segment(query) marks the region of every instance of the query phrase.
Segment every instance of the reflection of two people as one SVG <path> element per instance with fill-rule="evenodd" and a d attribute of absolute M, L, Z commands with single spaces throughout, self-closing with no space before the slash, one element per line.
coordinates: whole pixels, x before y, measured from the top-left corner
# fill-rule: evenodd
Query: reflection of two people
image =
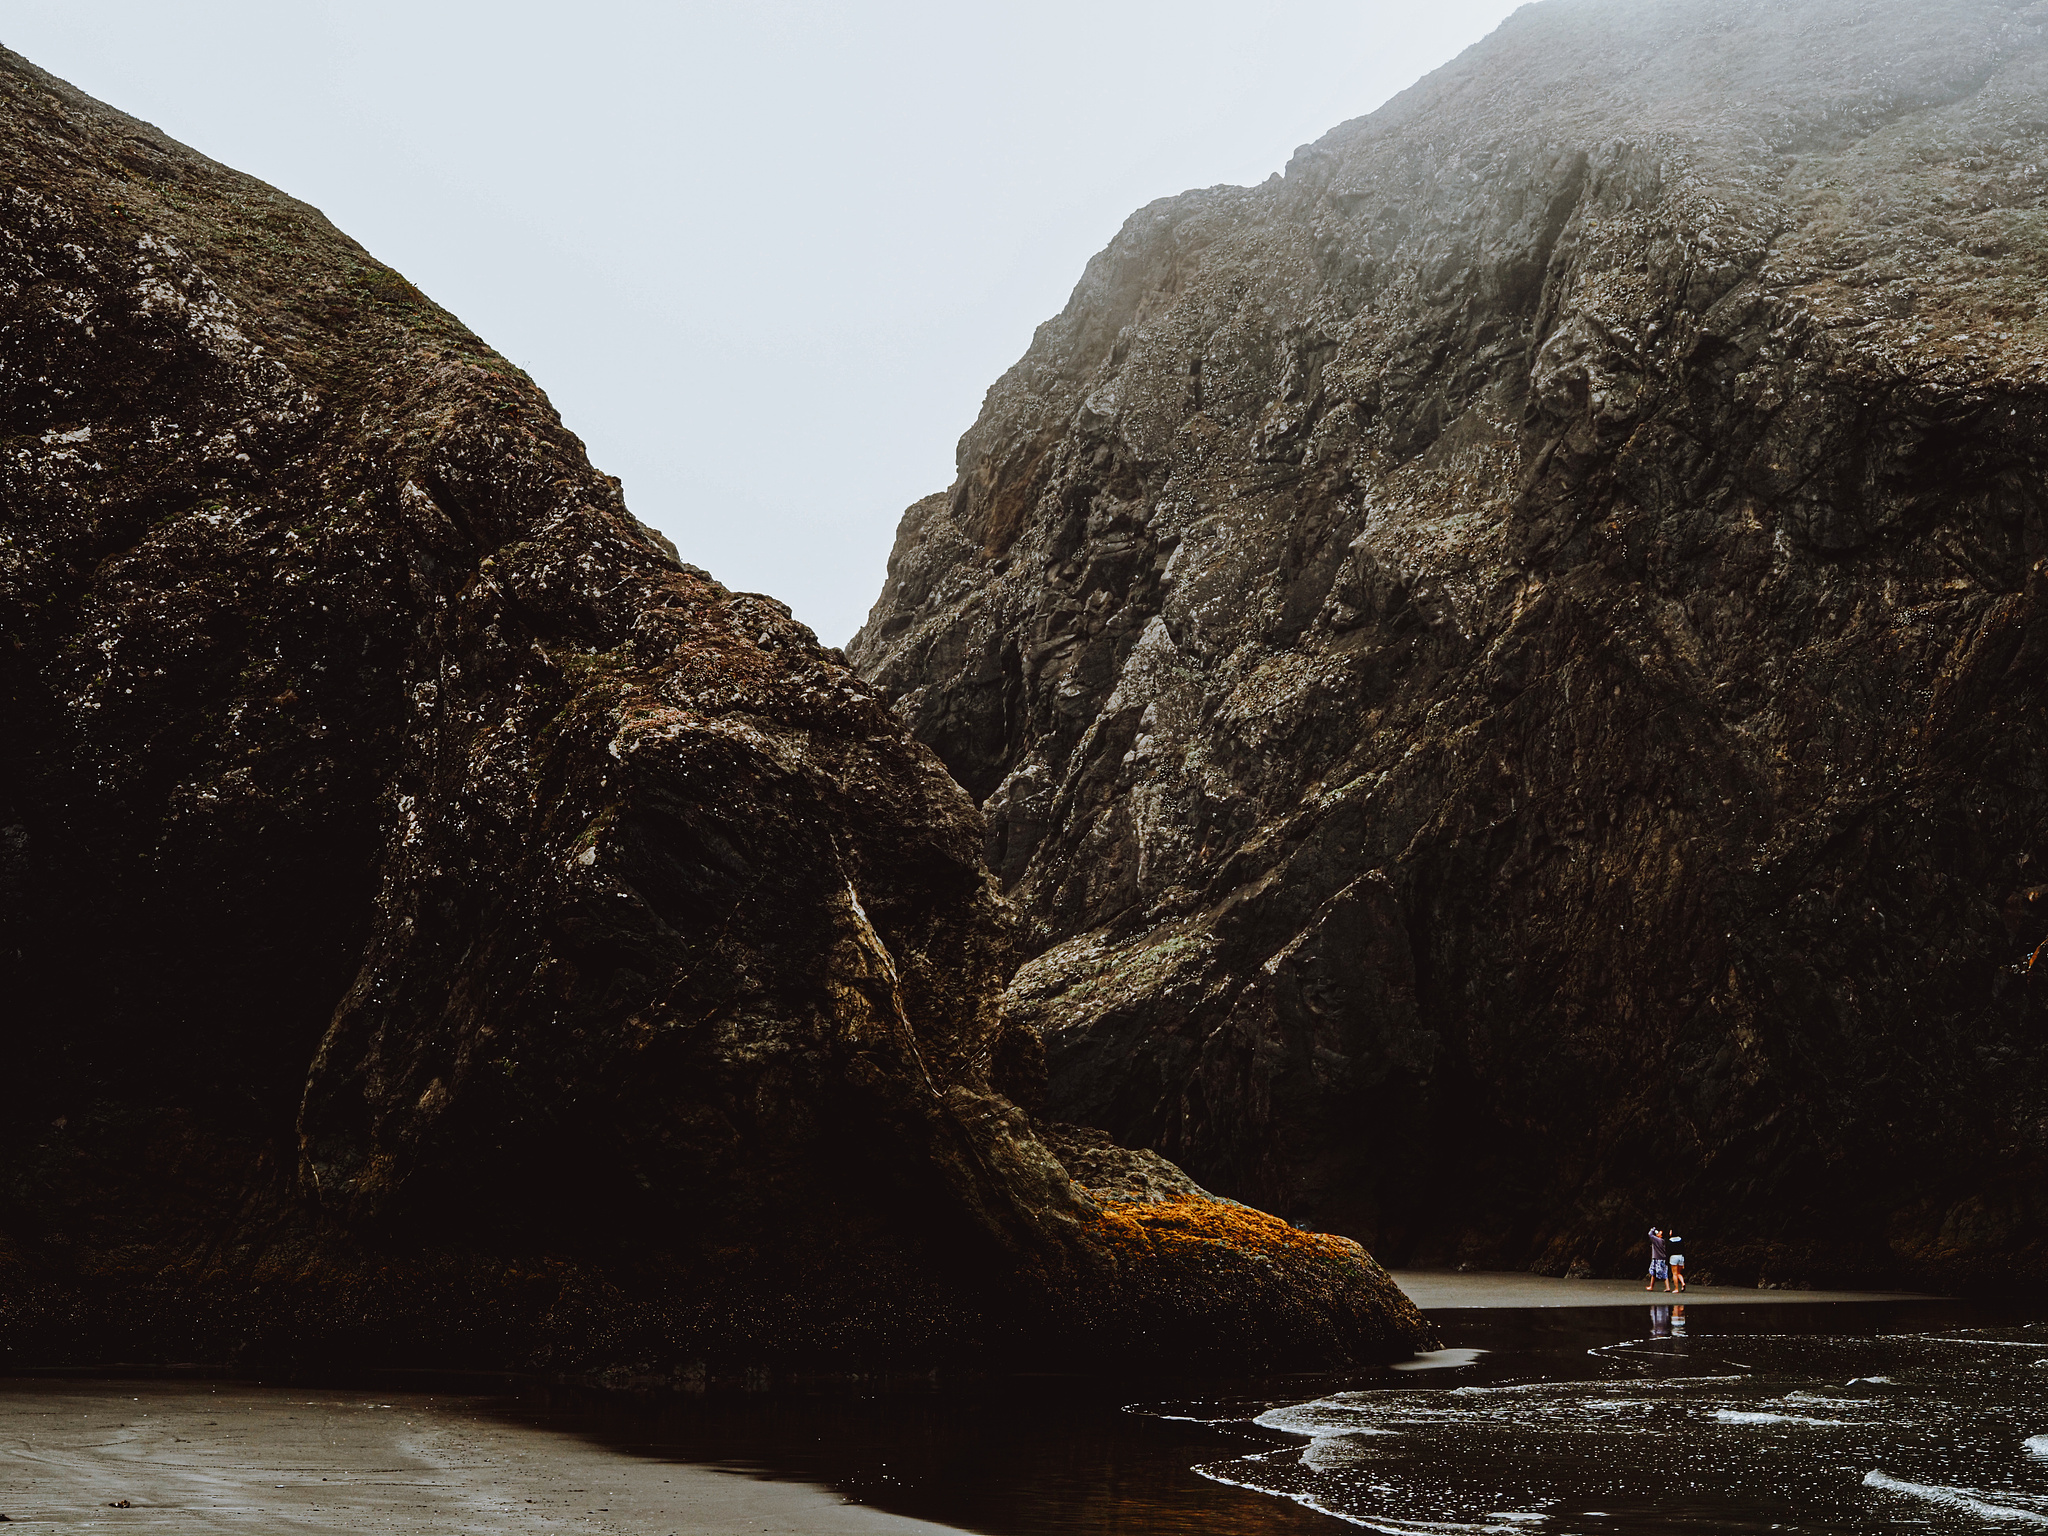
<path fill-rule="evenodd" d="M 1685 1305 L 1657 1305 L 1650 1308 L 1652 1337 L 1682 1337 L 1686 1335 Z"/>

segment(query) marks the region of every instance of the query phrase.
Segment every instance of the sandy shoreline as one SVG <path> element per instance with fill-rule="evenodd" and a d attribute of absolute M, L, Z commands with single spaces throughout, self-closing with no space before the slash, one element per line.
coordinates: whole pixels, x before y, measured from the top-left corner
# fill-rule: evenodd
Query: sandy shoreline
<path fill-rule="evenodd" d="M 553 1423 L 524 1422 L 500 1400 L 452 1395 L 254 1386 L 233 1383 L 26 1379 L 0 1382 L 0 1512 L 19 1525 L 155 1532 L 270 1532 L 317 1536 L 399 1533 L 412 1536 L 498 1536 L 515 1532 L 703 1536 L 939 1536 L 959 1529 L 851 1503 L 817 1483 L 771 1478 L 741 1463 L 693 1464 L 658 1455 L 630 1454 Z M 1526 1274 L 1398 1271 L 1394 1277 L 1421 1308 L 1432 1313 L 1535 1309 L 1869 1302 L 1927 1299 L 1896 1293 L 1758 1290 L 1701 1286 L 1675 1298 L 1628 1280 L 1567 1281 Z"/>
<path fill-rule="evenodd" d="M 512 1532 L 663 1533 L 692 1536 L 939 1536 L 952 1528 L 850 1504 L 821 1486 L 753 1477 L 746 1468 L 688 1465 L 618 1453 L 568 1433 L 506 1421 L 476 1399 L 197 1383 L 16 1381 L 0 1382 L 0 1513 L 25 1526 L 156 1532 L 269 1532 L 321 1536 L 403 1533 L 407 1536 L 488 1536 Z"/>
<path fill-rule="evenodd" d="M 1730 1305 L 1884 1302 L 1940 1299 L 1915 1293 L 1818 1290 L 1778 1290 L 1698 1285 L 1681 1293 L 1645 1292 L 1643 1281 L 1603 1279 L 1567 1280 L 1516 1272 L 1483 1272 L 1393 1271 L 1393 1277 L 1421 1310 L 1497 1309 L 1628 1306 L 1641 1304 Z"/>

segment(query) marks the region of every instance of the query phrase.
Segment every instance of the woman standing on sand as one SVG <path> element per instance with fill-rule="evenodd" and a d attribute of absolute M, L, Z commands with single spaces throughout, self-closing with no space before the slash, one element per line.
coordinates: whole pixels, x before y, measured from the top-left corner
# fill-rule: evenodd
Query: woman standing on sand
<path fill-rule="evenodd" d="M 1675 1232 L 1668 1232 L 1667 1237 L 1667 1259 L 1670 1287 L 1674 1291 L 1683 1292 L 1686 1288 L 1682 1250 L 1682 1239 L 1677 1236 Z"/>
<path fill-rule="evenodd" d="M 1654 1290 L 1657 1280 L 1665 1281 L 1666 1289 L 1670 1289 L 1670 1272 L 1667 1259 L 1668 1250 L 1666 1236 L 1662 1229 L 1652 1228 L 1648 1233 L 1651 1248 L 1650 1283 L 1646 1285 L 1646 1291 Z"/>

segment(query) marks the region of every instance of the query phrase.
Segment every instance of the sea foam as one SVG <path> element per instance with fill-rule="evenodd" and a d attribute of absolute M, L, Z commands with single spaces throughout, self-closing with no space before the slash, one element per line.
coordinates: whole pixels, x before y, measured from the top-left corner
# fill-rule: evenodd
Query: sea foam
<path fill-rule="evenodd" d="M 1392 1362 L 1391 1369 L 1397 1371 L 1413 1371 L 1462 1368 L 1470 1365 L 1489 1352 L 1482 1348 L 1450 1348 L 1419 1354 L 1410 1360 Z"/>
<path fill-rule="evenodd" d="M 1716 1420 L 1729 1423 L 1758 1424 L 1787 1424 L 1814 1427 L 1841 1426 L 1845 1421 L 1835 1419 L 1824 1419 L 1779 1412 L 1718 1409 L 1713 1416 Z"/>
<path fill-rule="evenodd" d="M 1974 1490 L 1919 1484 L 1892 1477 L 1882 1471 L 1872 1470 L 1862 1479 L 1865 1486 L 1902 1494 L 1935 1504 L 1963 1510 L 1989 1520 L 2048 1526 L 2048 1513 L 1992 1502 Z"/>

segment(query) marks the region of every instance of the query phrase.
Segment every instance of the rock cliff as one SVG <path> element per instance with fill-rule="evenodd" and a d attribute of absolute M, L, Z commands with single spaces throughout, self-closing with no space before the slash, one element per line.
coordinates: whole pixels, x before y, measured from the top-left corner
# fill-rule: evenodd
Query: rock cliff
<path fill-rule="evenodd" d="M 492 1365 L 691 1379 L 724 1369 L 1062 1361 L 1332 1362 L 1398 1355 L 1424 1333 L 1418 1316 L 1359 1247 L 1220 1201 L 1141 1157 L 1090 1143 L 1078 1183 L 1010 1097 L 1042 1094 L 1043 1056 L 994 1006 L 1013 963 L 1013 923 L 982 864 L 983 818 L 874 692 L 772 599 L 729 591 L 636 521 L 530 380 L 309 207 L 214 163 L 0 52 L 0 709 L 0 1083 L 0 1326 L 10 1361 L 157 1359 Z"/>
<path fill-rule="evenodd" d="M 884 592 L 850 653 L 987 812 L 989 859 L 1030 925 L 1005 1013 L 1043 1037 L 1054 1114 L 1159 1149 L 1210 1187 L 1363 1239 L 1391 1258 L 1629 1269 L 1651 1219 L 1677 1220 L 1720 1276 L 1863 1274 L 2040 1285 L 2048 1162 L 2048 967 L 2030 961 L 2048 930 L 2048 733 L 2040 693 L 2048 633 L 2048 6 L 2031 0 L 1542 0 L 1387 106 L 1306 146 L 1266 185 L 1189 192 L 1136 213 L 989 398 L 960 447 L 958 480 L 905 514 Z"/>

